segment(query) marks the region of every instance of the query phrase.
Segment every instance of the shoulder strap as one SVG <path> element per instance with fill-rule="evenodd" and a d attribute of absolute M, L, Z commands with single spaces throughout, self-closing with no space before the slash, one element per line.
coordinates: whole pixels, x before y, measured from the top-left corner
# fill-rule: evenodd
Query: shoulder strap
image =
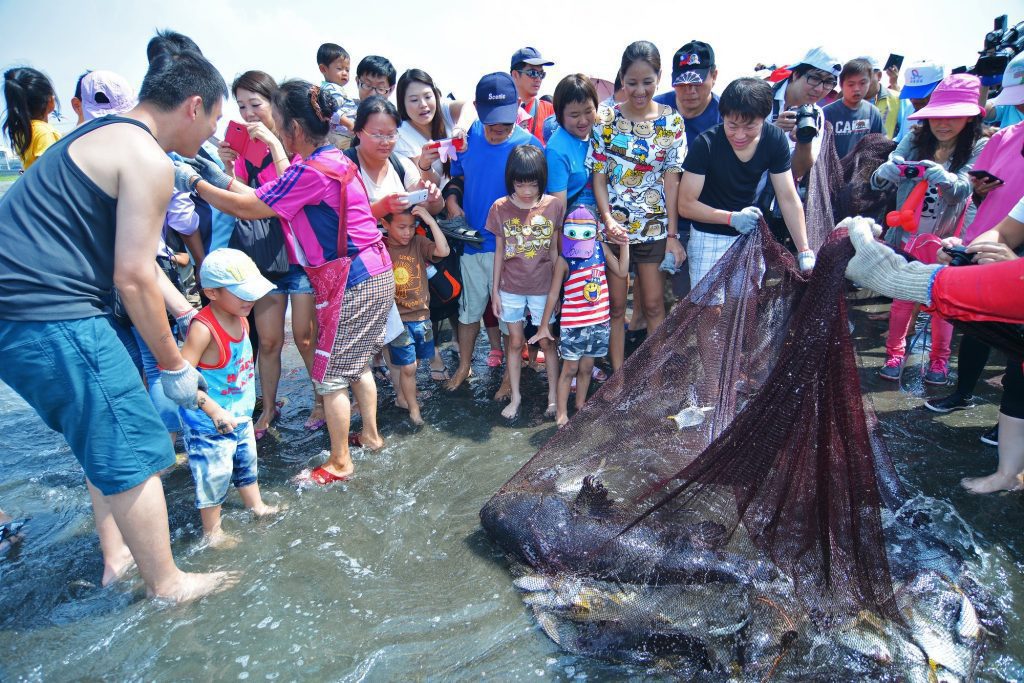
<path fill-rule="evenodd" d="M 361 170 L 361 166 L 357 151 L 355 147 L 350 147 L 343 151 L 344 156 L 354 163 L 357 170 Z"/>
<path fill-rule="evenodd" d="M 389 157 L 389 161 L 396 172 L 403 189 L 405 188 L 405 170 L 400 157 L 394 151 Z"/>
<path fill-rule="evenodd" d="M 339 224 L 337 248 L 338 258 L 347 253 L 347 187 L 353 177 L 358 179 L 368 197 L 366 190 L 357 166 L 353 163 L 347 167 L 344 172 L 340 173 L 315 159 L 308 159 L 302 162 L 330 178 L 340 183 Z"/>

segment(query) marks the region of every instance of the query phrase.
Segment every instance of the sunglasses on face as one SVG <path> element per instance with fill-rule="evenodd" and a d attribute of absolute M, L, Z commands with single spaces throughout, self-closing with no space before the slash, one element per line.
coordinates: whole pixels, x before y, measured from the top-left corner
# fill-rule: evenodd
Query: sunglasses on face
<path fill-rule="evenodd" d="M 524 75 L 530 78 L 539 79 L 543 80 L 547 74 L 544 71 L 536 69 L 520 69 L 519 72 Z"/>

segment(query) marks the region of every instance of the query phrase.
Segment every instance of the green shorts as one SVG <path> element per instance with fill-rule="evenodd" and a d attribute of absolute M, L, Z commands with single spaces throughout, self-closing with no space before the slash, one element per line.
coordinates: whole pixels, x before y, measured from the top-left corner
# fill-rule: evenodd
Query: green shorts
<path fill-rule="evenodd" d="M 23 322 L 0 320 L 0 377 L 33 408 L 50 428 L 62 434 L 91 482 L 105 495 L 121 493 L 137 486 L 153 475 L 175 464 L 175 454 L 166 429 L 151 402 L 136 368 L 107 315 L 75 320 L 48 322 Z"/>

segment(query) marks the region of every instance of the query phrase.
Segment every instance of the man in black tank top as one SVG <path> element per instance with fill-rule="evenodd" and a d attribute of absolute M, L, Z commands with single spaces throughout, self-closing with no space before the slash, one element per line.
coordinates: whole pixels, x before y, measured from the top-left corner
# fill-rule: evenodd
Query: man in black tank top
<path fill-rule="evenodd" d="M 165 32 L 149 42 L 150 66 L 139 94 L 140 105 L 123 116 L 90 121 L 50 148 L 0 200 L 0 204 L 0 325 L 0 378 L 22 396 L 51 428 L 62 433 L 84 469 L 93 503 L 104 562 L 103 585 L 118 579 L 135 562 L 151 596 L 183 602 L 232 586 L 239 579 L 234 573 L 190 574 L 178 570 L 171 553 L 167 513 L 159 472 L 176 462 L 164 428 L 111 324 L 107 302 L 114 285 L 140 334 L 160 364 L 165 393 L 181 406 L 196 406 L 199 375 L 182 357 L 169 328 L 158 285 L 154 255 L 174 181 L 174 170 L 166 152 L 175 151 L 190 158 L 214 131 L 227 90 L 224 80 L 189 38 Z"/>

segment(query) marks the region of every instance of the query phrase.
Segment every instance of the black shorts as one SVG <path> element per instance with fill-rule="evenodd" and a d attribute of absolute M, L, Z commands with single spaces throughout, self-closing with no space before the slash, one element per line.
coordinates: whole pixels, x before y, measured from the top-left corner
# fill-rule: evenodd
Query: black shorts
<path fill-rule="evenodd" d="M 650 263 L 661 264 L 666 252 L 667 238 L 651 242 L 630 244 L 630 260 L 631 264 L 640 263 Z M 620 252 L 619 246 L 611 243 L 605 243 L 604 247 L 610 250 L 617 258 Z"/>

